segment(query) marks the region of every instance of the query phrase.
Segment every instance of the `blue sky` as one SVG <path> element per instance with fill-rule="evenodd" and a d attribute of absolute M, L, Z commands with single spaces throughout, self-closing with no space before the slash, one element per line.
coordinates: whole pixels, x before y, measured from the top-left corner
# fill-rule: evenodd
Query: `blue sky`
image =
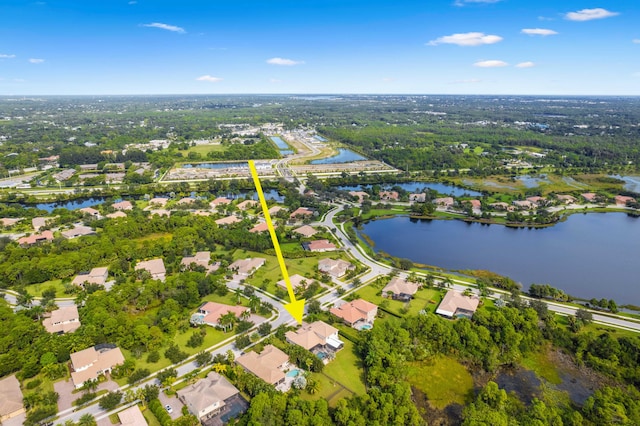
<path fill-rule="evenodd" d="M 264 1 L 230 0 L 185 1 L 137 0 L 30 1 L 4 0 L 0 1 L 0 95 L 21 95 L 296 93 L 546 94 L 564 95 L 640 95 L 640 2 L 633 0 L 397 0 L 393 1 L 327 0 L 272 0 Z"/>

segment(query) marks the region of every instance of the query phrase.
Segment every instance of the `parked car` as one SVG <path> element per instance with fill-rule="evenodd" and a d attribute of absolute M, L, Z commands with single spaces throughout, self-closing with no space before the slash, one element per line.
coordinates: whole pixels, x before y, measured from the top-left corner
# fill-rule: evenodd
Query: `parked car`
<path fill-rule="evenodd" d="M 169 405 L 165 405 L 165 408 L 168 413 L 171 414 L 173 411 L 172 407 Z"/>

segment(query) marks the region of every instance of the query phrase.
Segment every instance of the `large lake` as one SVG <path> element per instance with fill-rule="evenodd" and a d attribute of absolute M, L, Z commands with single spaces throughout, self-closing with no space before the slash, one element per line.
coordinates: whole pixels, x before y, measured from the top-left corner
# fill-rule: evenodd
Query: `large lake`
<path fill-rule="evenodd" d="M 507 276 L 523 284 L 524 290 L 532 283 L 547 283 L 577 297 L 614 299 L 620 304 L 640 305 L 640 276 L 638 272 L 638 256 L 640 252 L 640 219 L 627 216 L 623 213 L 590 214 L 573 214 L 565 221 L 548 228 L 535 229 L 521 228 L 510 228 L 500 225 L 484 225 L 459 221 L 435 220 L 412 220 L 407 217 L 398 217 L 370 222 L 364 225 L 363 231 L 375 244 L 375 249 L 402 258 L 408 258 L 416 262 L 448 269 L 485 269 Z"/>
<path fill-rule="evenodd" d="M 330 164 L 347 163 L 351 162 L 356 161 L 366 160 L 366 158 L 348 149 L 338 148 L 339 153 L 331 157 L 323 158 L 325 159 L 312 160 L 309 164 Z"/>

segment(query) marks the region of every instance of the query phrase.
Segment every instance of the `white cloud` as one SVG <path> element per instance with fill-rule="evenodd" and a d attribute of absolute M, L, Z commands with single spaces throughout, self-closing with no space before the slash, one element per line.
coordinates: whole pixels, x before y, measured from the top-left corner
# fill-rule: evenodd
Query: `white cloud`
<path fill-rule="evenodd" d="M 539 35 L 544 36 L 555 35 L 559 34 L 555 31 L 550 29 L 532 28 L 534 29 L 523 29 L 522 28 L 521 33 L 531 35 Z"/>
<path fill-rule="evenodd" d="M 489 35 L 479 32 L 471 32 L 467 33 L 458 33 L 447 36 L 440 37 L 427 43 L 427 45 L 434 46 L 441 44 L 454 44 L 460 46 L 477 46 L 487 44 L 493 44 L 501 41 L 503 38 L 496 35 Z"/>
<path fill-rule="evenodd" d="M 39 64 L 45 62 L 45 60 L 43 59 L 35 58 L 31 58 L 27 61 L 33 64 Z"/>
<path fill-rule="evenodd" d="M 142 24 L 143 27 L 147 27 L 163 29 L 169 31 L 180 33 L 186 33 L 186 32 L 183 28 L 176 26 L 163 23 L 152 23 L 148 24 Z"/>
<path fill-rule="evenodd" d="M 219 82 L 223 80 L 223 78 L 216 77 L 209 75 L 204 75 L 197 78 L 195 79 L 198 81 L 202 81 L 215 83 Z"/>
<path fill-rule="evenodd" d="M 612 17 L 619 15 L 620 14 L 616 12 L 612 12 L 602 8 L 596 8 L 592 9 L 583 9 L 579 11 L 575 12 L 570 12 L 565 15 L 565 19 L 576 21 L 586 21 L 605 18 Z"/>
<path fill-rule="evenodd" d="M 498 60 L 487 60 L 483 61 L 479 61 L 473 64 L 475 67 L 490 68 L 499 67 L 503 67 L 508 66 L 508 63 Z"/>
<path fill-rule="evenodd" d="M 304 64 L 304 61 L 298 61 L 290 59 L 283 58 L 277 57 L 273 57 L 275 58 L 271 58 L 266 61 L 268 64 L 284 66 L 292 66 L 297 65 Z"/>
<path fill-rule="evenodd" d="M 12 54 L 0 54 L 0 59 L 11 59 L 16 57 L 16 55 Z"/>
<path fill-rule="evenodd" d="M 465 4 L 474 3 L 483 3 L 487 4 L 496 3 L 501 1 L 503 0 L 456 0 L 454 4 L 457 6 L 464 6 Z"/>
<path fill-rule="evenodd" d="M 518 68 L 531 68 L 535 66 L 535 63 L 530 61 L 525 61 L 527 62 L 522 62 L 515 65 Z"/>
<path fill-rule="evenodd" d="M 633 39 L 632 42 L 636 44 L 640 44 L 640 39 Z"/>

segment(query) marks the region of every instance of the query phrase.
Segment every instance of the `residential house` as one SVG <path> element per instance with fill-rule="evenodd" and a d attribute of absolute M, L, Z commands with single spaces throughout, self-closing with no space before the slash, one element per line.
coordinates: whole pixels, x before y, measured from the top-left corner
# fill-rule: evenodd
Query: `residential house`
<path fill-rule="evenodd" d="M 515 200 L 511 202 L 514 206 L 520 209 L 524 209 L 529 210 L 534 209 L 536 208 L 536 204 L 528 200 Z"/>
<path fill-rule="evenodd" d="M 513 211 L 514 207 L 505 202 L 495 202 L 488 205 L 490 206 L 496 210 L 507 211 Z"/>
<path fill-rule="evenodd" d="M 399 195 L 397 191 L 381 191 L 380 190 L 379 195 L 380 200 L 391 200 L 396 201 L 399 199 Z"/>
<path fill-rule="evenodd" d="M 137 264 L 135 268 L 136 271 L 141 270 L 147 270 L 150 274 L 152 279 L 164 281 L 166 277 L 166 271 L 163 259 L 158 258 L 146 261 L 142 261 Z"/>
<path fill-rule="evenodd" d="M 26 412 L 23 403 L 23 395 L 21 391 L 19 382 L 14 374 L 0 379 L 0 422 L 4 422 L 10 419 Z"/>
<path fill-rule="evenodd" d="M 411 193 L 413 194 L 409 194 L 409 201 L 411 202 L 415 202 L 422 203 L 426 202 L 426 194 L 424 193 Z"/>
<path fill-rule="evenodd" d="M 149 205 L 154 205 L 162 207 L 164 207 L 170 199 L 162 197 L 157 197 L 149 200 Z"/>
<path fill-rule="evenodd" d="M 290 214 L 290 221 L 294 221 L 312 217 L 314 213 L 314 211 L 308 208 L 304 207 L 300 207 Z"/>
<path fill-rule="evenodd" d="M 95 235 L 97 232 L 90 227 L 82 225 L 75 224 L 73 229 L 66 230 L 61 232 L 61 234 L 64 238 L 71 239 L 83 236 L 91 235 Z"/>
<path fill-rule="evenodd" d="M 29 246 L 44 242 L 48 242 L 53 241 L 54 237 L 53 233 L 49 229 L 39 234 L 33 234 L 29 236 L 24 237 L 17 239 L 17 243 L 22 246 Z"/>
<path fill-rule="evenodd" d="M 141 411 L 138 405 L 134 405 L 126 409 L 117 413 L 121 426 L 147 426 L 148 424 Z"/>
<path fill-rule="evenodd" d="M 433 200 L 433 201 L 436 206 L 445 207 L 450 207 L 454 206 L 455 200 L 451 197 L 444 197 L 440 198 L 437 198 Z"/>
<path fill-rule="evenodd" d="M 334 244 L 325 239 L 321 240 L 317 240 L 309 242 L 302 243 L 303 249 L 313 252 L 323 252 L 336 250 L 338 248 Z"/>
<path fill-rule="evenodd" d="M 66 169 L 52 175 L 52 176 L 56 181 L 61 182 L 65 181 L 69 179 L 76 173 L 75 169 Z"/>
<path fill-rule="evenodd" d="M 304 324 L 296 331 L 289 331 L 285 334 L 287 342 L 300 346 L 318 355 L 322 353 L 324 357 L 329 352 L 333 353 L 339 350 L 344 346 L 344 342 L 339 339 L 338 330 L 332 326 L 322 321 L 317 321 L 309 324 Z"/>
<path fill-rule="evenodd" d="M 224 315 L 228 313 L 233 313 L 238 318 L 240 318 L 247 313 L 250 313 L 250 308 L 236 305 L 228 305 L 215 302 L 206 302 L 198 308 L 198 312 L 191 316 L 191 323 L 196 325 L 203 324 L 215 327 L 219 327 L 220 325 L 218 321 Z"/>
<path fill-rule="evenodd" d="M 212 213 L 209 211 L 195 210 L 197 211 L 193 211 L 192 214 L 198 216 L 211 216 Z"/>
<path fill-rule="evenodd" d="M 216 220 L 214 222 L 220 226 L 224 226 L 234 224 L 239 222 L 242 220 L 237 217 L 233 215 L 230 215 L 230 216 Z"/>
<path fill-rule="evenodd" d="M 187 269 L 191 268 L 192 264 L 204 267 L 208 273 L 215 271 L 220 267 L 220 262 L 215 262 L 214 264 L 210 264 L 211 260 L 211 253 L 208 251 L 204 251 L 202 252 L 198 252 L 193 256 L 188 256 L 183 258 L 181 262 L 183 269 Z"/>
<path fill-rule="evenodd" d="M 84 287 L 85 284 L 93 284 L 105 286 L 108 275 L 108 267 L 97 267 L 99 268 L 94 268 L 88 273 L 78 275 L 73 279 L 72 284 Z"/>
<path fill-rule="evenodd" d="M 228 266 L 230 270 L 235 270 L 238 275 L 242 276 L 247 277 L 251 275 L 267 261 L 263 258 L 249 258 L 237 260 Z"/>
<path fill-rule="evenodd" d="M 2 226 L 7 228 L 12 226 L 19 222 L 20 221 L 24 219 L 22 218 L 0 218 L 0 223 Z"/>
<path fill-rule="evenodd" d="M 176 204 L 182 205 L 186 205 L 193 204 L 195 201 L 195 199 L 190 197 L 184 197 L 177 201 Z"/>
<path fill-rule="evenodd" d="M 118 202 L 113 204 L 112 207 L 116 210 L 124 211 L 125 210 L 131 210 L 133 209 L 133 205 L 130 201 L 124 200 L 125 201 Z"/>
<path fill-rule="evenodd" d="M 253 200 L 245 200 L 236 205 L 238 209 L 243 211 L 246 210 L 256 207 L 259 203 L 257 201 Z"/>
<path fill-rule="evenodd" d="M 280 211 L 286 211 L 286 208 L 276 205 L 268 209 L 269 215 L 273 217 L 273 216 L 277 215 Z"/>
<path fill-rule="evenodd" d="M 232 200 L 224 197 L 219 197 L 210 202 L 210 205 L 212 209 L 216 209 L 219 205 L 220 206 L 231 204 Z"/>
<path fill-rule="evenodd" d="M 299 289 L 304 289 L 315 280 L 309 279 L 302 276 L 298 274 L 294 274 L 289 277 L 293 290 L 296 291 Z M 275 283 L 280 287 L 286 290 L 287 286 L 285 280 L 283 279 Z"/>
<path fill-rule="evenodd" d="M 224 376 L 212 371 L 204 378 L 176 392 L 179 400 L 186 406 L 190 413 L 198 418 L 203 423 L 207 420 L 216 416 L 227 408 L 227 402 L 239 394 L 239 390 L 232 385 Z"/>
<path fill-rule="evenodd" d="M 81 325 L 79 318 L 78 310 L 76 305 L 72 305 L 58 309 L 51 312 L 50 317 L 43 319 L 43 325 L 47 332 L 59 334 L 70 333 L 78 329 Z"/>
<path fill-rule="evenodd" d="M 43 228 L 46 227 L 47 222 L 53 218 L 39 217 L 34 217 L 32 220 L 32 225 L 35 231 L 38 231 Z"/>
<path fill-rule="evenodd" d="M 261 222 L 257 224 L 254 227 L 249 230 L 249 232 L 254 233 L 256 233 L 268 231 L 268 224 L 265 222 Z"/>
<path fill-rule="evenodd" d="M 598 198 L 597 194 L 593 193 L 584 193 L 580 195 L 584 200 L 590 203 L 594 203 L 597 202 L 597 198 Z"/>
<path fill-rule="evenodd" d="M 363 202 L 365 198 L 369 198 L 370 196 L 367 192 L 361 191 L 350 191 L 349 194 L 350 195 L 358 198 L 358 202 L 362 203 Z"/>
<path fill-rule="evenodd" d="M 348 325 L 355 328 L 371 328 L 377 314 L 378 307 L 375 305 L 362 299 L 357 299 L 353 301 L 343 304 L 338 307 L 334 307 L 330 309 L 330 312 L 342 320 Z"/>
<path fill-rule="evenodd" d="M 616 206 L 621 207 L 626 207 L 628 202 L 636 203 L 636 199 L 632 197 L 628 196 L 627 196 L 618 195 L 614 197 Z"/>
<path fill-rule="evenodd" d="M 466 296 L 455 290 L 449 290 L 436 310 L 436 314 L 442 315 L 451 318 L 463 316 L 470 318 L 477 309 L 479 304 L 479 298 L 476 296 Z"/>
<path fill-rule="evenodd" d="M 153 209 L 155 210 L 150 210 L 150 216 L 157 215 L 160 217 L 167 216 L 168 218 L 171 214 L 172 213 L 168 210 L 164 209 Z"/>
<path fill-rule="evenodd" d="M 467 200 L 462 202 L 470 204 L 473 211 L 480 211 L 482 206 L 481 201 L 476 199 L 471 199 L 473 200 Z"/>
<path fill-rule="evenodd" d="M 289 356 L 271 344 L 264 347 L 263 351 L 259 354 L 255 352 L 249 352 L 237 358 L 236 363 L 240 365 L 247 371 L 255 375 L 266 382 L 275 385 L 284 382 L 285 378 L 284 370 L 288 367 L 289 360 Z"/>
<path fill-rule="evenodd" d="M 559 193 L 556 197 L 558 200 L 566 204 L 573 204 L 577 201 L 576 198 L 570 195 L 560 194 Z"/>
<path fill-rule="evenodd" d="M 292 230 L 292 232 L 300 235 L 307 238 L 311 237 L 317 233 L 318 231 L 316 230 L 312 227 L 308 225 L 304 225 L 300 227 Z"/>
<path fill-rule="evenodd" d="M 529 201 L 534 204 L 538 207 L 542 207 L 546 205 L 547 203 L 547 199 L 543 197 L 537 196 L 530 196 L 532 197 L 527 197 L 526 200 Z"/>
<path fill-rule="evenodd" d="M 121 211 L 116 211 L 118 212 L 111 213 L 106 215 L 107 218 L 114 219 L 127 217 L 127 214 Z"/>
<path fill-rule="evenodd" d="M 76 389 L 81 388 L 86 381 L 96 379 L 102 374 L 109 373 L 116 366 L 124 363 L 125 359 L 121 351 L 118 347 L 96 349 L 96 347 L 90 347 L 90 348 L 77 352 L 71 354 L 71 377 Z"/>
<path fill-rule="evenodd" d="M 326 258 L 324 259 L 320 259 L 318 263 L 318 268 L 321 273 L 325 273 L 334 277 L 339 278 L 343 276 L 350 270 L 354 270 L 355 266 L 348 262 L 341 259 L 333 260 L 335 259 Z"/>
<path fill-rule="evenodd" d="M 382 290 L 382 297 L 390 297 L 396 300 L 408 301 L 411 300 L 418 290 L 419 288 L 419 284 L 412 282 L 406 280 L 398 276 L 394 276 L 390 281 Z"/>
<path fill-rule="evenodd" d="M 89 216 L 94 218 L 98 218 L 100 217 L 100 213 L 99 211 L 95 209 L 90 207 L 85 207 L 87 208 L 83 208 L 79 209 L 79 211 Z"/>

